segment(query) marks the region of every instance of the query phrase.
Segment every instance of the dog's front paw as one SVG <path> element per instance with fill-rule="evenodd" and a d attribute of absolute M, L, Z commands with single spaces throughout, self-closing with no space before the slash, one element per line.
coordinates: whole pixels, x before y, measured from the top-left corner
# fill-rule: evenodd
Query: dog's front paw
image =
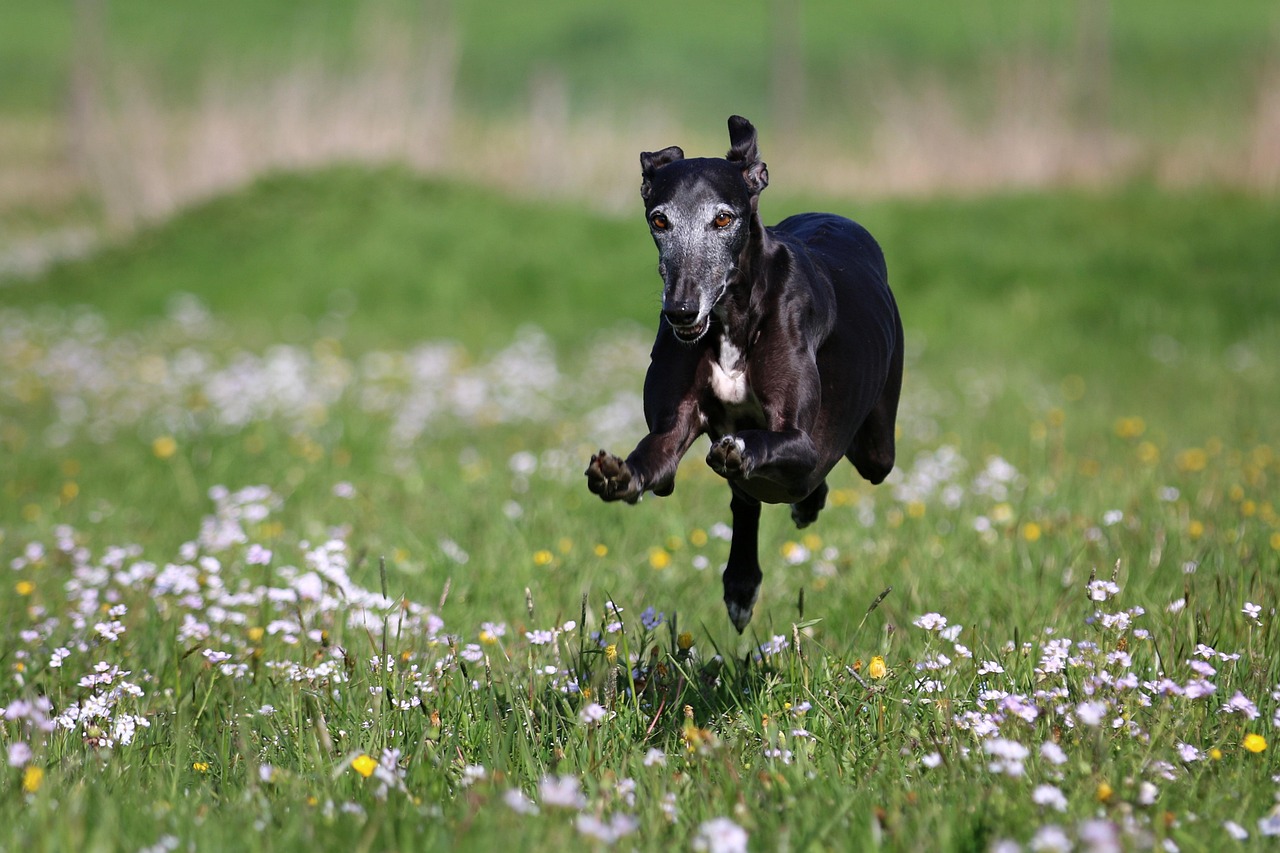
<path fill-rule="evenodd" d="M 598 495 L 605 501 L 623 500 L 634 502 L 638 497 L 631 471 L 625 461 L 601 449 L 591 460 L 585 472 L 591 492 Z"/>
<path fill-rule="evenodd" d="M 745 444 L 741 438 L 731 435 L 726 435 L 713 444 L 706 460 L 708 465 L 718 474 L 728 479 L 741 479 L 749 474 L 748 458 L 746 452 Z"/>

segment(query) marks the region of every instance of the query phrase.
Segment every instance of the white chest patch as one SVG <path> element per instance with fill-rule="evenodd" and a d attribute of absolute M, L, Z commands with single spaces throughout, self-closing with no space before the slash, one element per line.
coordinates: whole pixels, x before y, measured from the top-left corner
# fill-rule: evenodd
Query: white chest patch
<path fill-rule="evenodd" d="M 742 352 L 724 337 L 720 340 L 718 360 L 711 364 L 711 385 L 715 396 L 723 402 L 731 404 L 741 404 L 747 401 L 749 390 L 746 373 L 746 364 Z"/>

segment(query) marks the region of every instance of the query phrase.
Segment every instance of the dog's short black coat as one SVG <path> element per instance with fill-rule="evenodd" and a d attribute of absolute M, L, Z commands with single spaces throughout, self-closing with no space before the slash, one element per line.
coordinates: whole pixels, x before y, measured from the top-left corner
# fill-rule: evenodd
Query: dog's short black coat
<path fill-rule="evenodd" d="M 756 552 L 760 503 L 789 503 L 797 527 L 813 522 L 826 502 L 826 476 L 843 456 L 871 483 L 880 483 L 894 466 L 895 422 L 903 371 L 903 331 L 880 248 L 865 228 L 836 214 L 808 213 L 790 217 L 770 229 L 762 226 L 758 213 L 758 197 L 768 182 L 768 171 L 758 155 L 755 127 L 736 115 L 728 120 L 732 146 L 726 158 L 686 158 L 677 146 L 641 155 L 642 195 L 664 282 L 662 315 L 644 387 L 644 404 L 649 433 L 625 460 L 600 450 L 586 468 L 589 488 L 605 500 L 637 501 L 645 491 L 670 495 L 680 459 L 702 433 L 712 439 L 707 464 L 730 483 L 733 536 L 723 582 L 728 615 L 740 632 L 750 620 L 762 577 Z"/>

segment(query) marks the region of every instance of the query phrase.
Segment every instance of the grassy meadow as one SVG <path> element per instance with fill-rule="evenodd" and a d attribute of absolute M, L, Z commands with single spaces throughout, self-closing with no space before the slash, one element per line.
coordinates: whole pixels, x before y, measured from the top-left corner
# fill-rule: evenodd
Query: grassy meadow
<path fill-rule="evenodd" d="M 620 219 L 383 170 L 346 169 L 268 179 L 0 291 L 0 561 L 7 573 L 0 603 L 4 771 L 0 776 L 0 848 L 32 850 L 636 848 L 977 850 L 1268 849 L 1280 834 L 1280 643 L 1275 608 L 1280 592 L 1280 401 L 1280 206 L 1273 200 L 1207 191 L 1172 194 L 1143 190 L 851 203 L 765 194 L 766 219 L 817 206 L 855 216 L 883 241 L 909 341 L 897 471 L 877 488 L 838 468 L 829 505 L 814 527 L 796 532 L 782 508 L 766 508 L 761 534 L 765 579 L 753 624 L 739 637 L 719 602 L 729 495 L 694 447 L 672 497 L 607 507 L 587 492 L 581 472 L 596 447 L 625 453 L 644 432 L 639 396 L 659 296 L 653 251 L 639 215 Z"/>

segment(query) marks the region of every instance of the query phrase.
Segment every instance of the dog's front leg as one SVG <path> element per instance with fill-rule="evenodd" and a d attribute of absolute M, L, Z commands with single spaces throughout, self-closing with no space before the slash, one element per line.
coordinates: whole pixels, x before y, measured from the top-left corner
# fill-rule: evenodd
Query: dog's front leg
<path fill-rule="evenodd" d="M 795 503 L 807 498 L 824 480 L 821 455 L 814 441 L 812 431 L 819 415 L 821 396 L 816 365 L 808 354 L 797 352 L 784 357 L 775 355 L 769 373 L 751 374 L 751 383 L 760 401 L 764 416 L 761 428 L 740 429 L 713 442 L 706 461 L 715 472 L 765 501 Z"/>
<path fill-rule="evenodd" d="M 680 460 L 692 442 L 681 435 L 669 432 L 645 436 L 629 456 L 624 460 L 602 449 L 592 457 L 585 472 L 590 490 L 606 501 L 622 500 L 631 503 L 638 501 L 646 490 L 661 496 L 669 495 L 673 489 L 675 473 Z"/>
<path fill-rule="evenodd" d="M 713 470 L 733 483 L 738 483 L 754 492 L 767 483 L 769 493 L 777 496 L 764 499 L 779 502 L 796 503 L 806 498 L 823 482 L 825 472 L 820 469 L 820 458 L 811 436 L 805 431 L 792 429 L 784 431 L 744 430 L 732 435 L 726 435 L 712 445 L 706 461 Z M 749 486 L 753 483 L 760 484 L 754 489 Z"/>
<path fill-rule="evenodd" d="M 606 501 L 622 500 L 634 504 L 647 490 L 664 497 L 672 492 L 678 463 L 703 431 L 704 420 L 693 389 L 699 354 L 677 344 L 669 333 L 658 338 L 645 382 L 645 416 L 649 432 L 625 460 L 601 450 L 593 456 L 585 472 L 590 490 Z"/>

